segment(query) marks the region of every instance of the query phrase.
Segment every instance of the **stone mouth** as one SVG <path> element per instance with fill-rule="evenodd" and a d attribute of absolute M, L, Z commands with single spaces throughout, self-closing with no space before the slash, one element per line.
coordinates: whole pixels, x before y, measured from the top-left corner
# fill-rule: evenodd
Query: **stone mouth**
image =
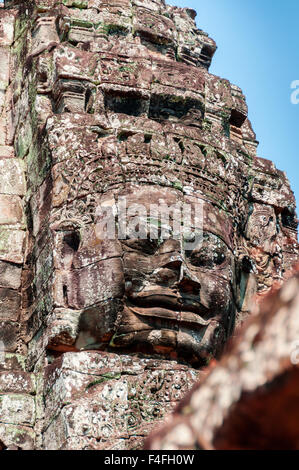
<path fill-rule="evenodd" d="M 143 294 L 139 296 L 137 295 L 130 299 L 130 304 L 128 307 L 132 313 L 145 317 L 149 317 L 167 320 L 177 323 L 183 323 L 190 326 L 194 326 L 207 327 L 211 322 L 211 315 L 208 309 L 203 306 L 197 301 L 190 297 L 181 297 L 173 294 L 165 295 L 150 294 L 148 295 Z"/>

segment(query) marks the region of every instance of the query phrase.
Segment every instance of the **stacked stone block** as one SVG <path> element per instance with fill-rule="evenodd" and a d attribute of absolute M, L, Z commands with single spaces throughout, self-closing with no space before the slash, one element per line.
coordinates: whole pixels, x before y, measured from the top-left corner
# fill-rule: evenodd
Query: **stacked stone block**
<path fill-rule="evenodd" d="M 17 103 L 14 99 L 15 71 L 13 55 L 16 21 L 16 11 L 12 10 L 8 11 L 1 8 L 0 13 L 0 161 L 0 445 L 4 448 L 15 448 L 30 449 L 34 447 L 35 399 L 35 379 L 34 375 L 26 371 L 26 348 L 22 339 L 22 324 L 24 308 L 22 297 L 23 288 L 26 276 L 27 226 L 25 213 L 26 177 L 26 165 L 22 158 L 14 149 L 15 127 L 15 115 Z"/>

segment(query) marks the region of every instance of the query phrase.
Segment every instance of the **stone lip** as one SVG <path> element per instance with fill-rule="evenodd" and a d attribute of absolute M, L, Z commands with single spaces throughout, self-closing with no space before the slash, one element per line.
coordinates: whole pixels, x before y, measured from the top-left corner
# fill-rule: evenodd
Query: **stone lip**
<path fill-rule="evenodd" d="M 186 306 L 186 311 L 179 310 L 175 309 L 170 309 L 159 307 L 153 308 L 155 307 L 142 308 L 134 307 L 129 307 L 131 311 L 135 314 L 147 317 L 153 317 L 163 319 L 170 320 L 176 323 L 185 323 L 191 326 L 208 326 L 210 323 L 210 321 L 205 320 L 198 315 L 194 314 L 192 311 L 188 312 Z"/>
<path fill-rule="evenodd" d="M 203 318 L 202 316 L 210 318 L 211 312 L 201 304 L 196 296 L 181 296 L 177 295 L 171 291 L 167 292 L 165 289 L 161 289 L 161 291 L 156 294 L 143 292 L 135 294 L 133 297 L 129 296 L 128 299 L 133 305 L 128 307 L 132 312 L 142 316 L 151 316 L 163 319 L 168 319 L 180 323 L 182 322 L 191 323 L 201 326 L 207 326 L 211 321 Z"/>

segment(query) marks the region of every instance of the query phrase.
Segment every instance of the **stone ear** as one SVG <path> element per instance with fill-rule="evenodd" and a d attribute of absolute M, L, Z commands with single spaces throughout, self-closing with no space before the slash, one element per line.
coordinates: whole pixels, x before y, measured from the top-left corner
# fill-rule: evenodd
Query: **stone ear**
<path fill-rule="evenodd" d="M 238 281 L 237 298 L 237 306 L 239 311 L 244 312 L 248 312 L 250 309 L 252 301 L 257 291 L 256 272 L 256 267 L 254 262 L 248 255 L 242 255 L 238 261 L 237 275 L 239 282 Z"/>

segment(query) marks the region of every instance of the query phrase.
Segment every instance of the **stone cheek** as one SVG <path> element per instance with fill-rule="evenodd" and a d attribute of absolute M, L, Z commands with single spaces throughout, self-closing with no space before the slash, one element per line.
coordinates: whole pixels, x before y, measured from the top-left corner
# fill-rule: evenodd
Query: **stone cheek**
<path fill-rule="evenodd" d="M 57 272 L 54 280 L 55 288 L 55 292 L 54 301 L 57 306 L 66 306 L 77 309 L 89 307 L 98 302 L 102 302 L 114 298 L 122 298 L 124 287 L 124 280 L 122 270 L 121 259 L 114 258 L 102 261 L 80 269 L 74 270 L 67 274 Z"/>

